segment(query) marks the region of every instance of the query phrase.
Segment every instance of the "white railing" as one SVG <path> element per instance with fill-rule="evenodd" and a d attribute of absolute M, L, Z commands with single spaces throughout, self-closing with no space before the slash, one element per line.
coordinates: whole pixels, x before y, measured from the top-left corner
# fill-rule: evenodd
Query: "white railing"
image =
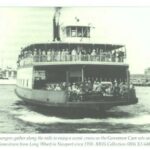
<path fill-rule="evenodd" d="M 22 66 L 32 64 L 34 62 L 68 62 L 73 61 L 71 62 L 87 61 L 92 62 L 90 61 L 95 62 L 118 62 L 122 63 L 125 62 L 125 58 L 123 57 L 116 57 L 110 54 L 103 54 L 94 56 L 88 55 L 72 55 L 68 54 L 68 55 L 61 56 L 57 55 L 49 55 L 51 56 L 47 55 L 40 55 L 32 56 L 25 58 L 21 60 L 20 61 L 19 66 Z"/>

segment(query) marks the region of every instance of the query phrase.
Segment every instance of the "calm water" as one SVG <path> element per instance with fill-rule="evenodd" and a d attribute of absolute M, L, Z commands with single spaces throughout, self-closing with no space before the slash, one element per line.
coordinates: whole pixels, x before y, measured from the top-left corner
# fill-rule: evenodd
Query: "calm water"
<path fill-rule="evenodd" d="M 1 94 L 0 101 L 0 133 L 149 133 L 150 131 L 150 87 L 136 87 L 137 95 L 139 99 L 139 103 L 135 105 L 127 106 L 116 107 L 111 109 L 100 115 L 95 117 L 66 117 L 60 117 L 58 116 L 45 114 L 41 112 L 34 111 L 35 106 L 27 106 L 14 94 L 14 90 L 15 86 L 0 85 L 0 96 Z"/>

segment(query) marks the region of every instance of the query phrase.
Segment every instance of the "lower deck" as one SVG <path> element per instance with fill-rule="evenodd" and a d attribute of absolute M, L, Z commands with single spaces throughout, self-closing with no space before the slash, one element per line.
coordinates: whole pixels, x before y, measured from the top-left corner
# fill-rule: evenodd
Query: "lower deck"
<path fill-rule="evenodd" d="M 41 105 L 53 107 L 76 108 L 90 108 L 97 109 L 107 107 L 122 105 L 127 105 L 137 103 L 137 100 L 135 94 L 134 88 L 130 90 L 129 75 L 128 66 L 109 66 L 111 65 L 105 66 L 101 65 L 97 66 L 85 65 L 77 65 L 71 66 L 73 65 L 67 66 L 64 65 L 60 66 L 36 66 L 18 69 L 17 80 L 17 85 L 16 92 L 18 96 L 27 101 L 33 103 Z"/>
<path fill-rule="evenodd" d="M 110 108 L 114 106 L 128 105 L 137 103 L 137 101 L 138 101 L 136 97 L 132 95 L 130 95 L 127 97 L 126 98 L 110 96 L 100 96 L 95 99 L 89 96 L 89 98 L 86 94 L 86 99 L 82 100 L 70 101 L 68 97 L 68 93 L 65 91 L 54 91 L 36 90 L 31 90 L 24 88 L 16 87 L 15 93 L 16 91 L 16 93 L 19 97 L 27 102 L 37 105 L 55 108 L 64 108 L 80 109 L 95 110 L 106 109 Z"/>

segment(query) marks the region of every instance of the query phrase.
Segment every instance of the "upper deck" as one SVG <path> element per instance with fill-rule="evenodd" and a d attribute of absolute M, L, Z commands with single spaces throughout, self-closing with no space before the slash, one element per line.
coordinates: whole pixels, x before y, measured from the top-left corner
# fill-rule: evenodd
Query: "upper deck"
<path fill-rule="evenodd" d="M 119 65 L 126 66 L 125 60 L 126 56 L 126 50 L 124 45 L 101 44 L 85 43 L 69 43 L 55 42 L 51 42 L 53 43 L 33 44 L 28 46 L 24 48 L 19 56 L 18 61 L 18 67 L 24 67 L 24 66 L 32 64 L 37 65 L 74 65 L 81 64 L 86 65 Z"/>

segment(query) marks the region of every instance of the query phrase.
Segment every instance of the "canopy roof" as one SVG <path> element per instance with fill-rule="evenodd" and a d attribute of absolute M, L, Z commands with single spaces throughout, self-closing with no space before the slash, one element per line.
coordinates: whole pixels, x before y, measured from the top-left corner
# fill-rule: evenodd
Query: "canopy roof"
<path fill-rule="evenodd" d="M 88 28 L 86 27 L 90 28 L 90 26 L 86 25 L 76 24 L 78 25 L 73 25 L 69 24 L 71 25 L 67 25 L 64 27 L 83 27 Z"/>
<path fill-rule="evenodd" d="M 42 43 L 32 44 L 24 48 L 23 51 L 25 51 L 37 49 L 47 50 L 52 48 L 55 49 L 60 49 L 58 48 L 64 49 L 62 48 L 67 49 L 65 48 L 71 49 L 75 48 L 79 46 L 80 46 L 86 49 L 86 48 L 97 49 L 97 48 L 102 49 L 105 51 L 109 51 L 117 49 L 124 47 L 124 45 L 120 45 L 108 44 L 92 43 L 72 43 L 56 42 L 52 42 L 50 43 Z"/>

